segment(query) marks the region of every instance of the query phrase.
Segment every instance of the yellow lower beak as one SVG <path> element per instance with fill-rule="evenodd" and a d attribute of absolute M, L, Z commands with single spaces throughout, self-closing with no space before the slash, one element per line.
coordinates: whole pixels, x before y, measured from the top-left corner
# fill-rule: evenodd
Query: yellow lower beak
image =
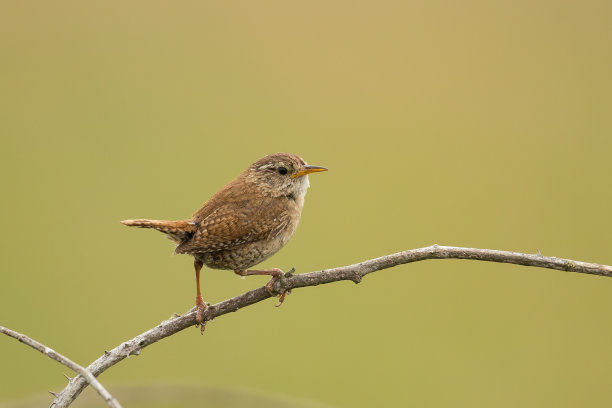
<path fill-rule="evenodd" d="M 326 171 L 329 169 L 323 167 L 317 166 L 312 166 L 308 165 L 303 167 L 298 171 L 298 172 L 292 175 L 291 174 L 291 178 L 295 178 L 300 177 L 306 175 L 310 173 Z"/>

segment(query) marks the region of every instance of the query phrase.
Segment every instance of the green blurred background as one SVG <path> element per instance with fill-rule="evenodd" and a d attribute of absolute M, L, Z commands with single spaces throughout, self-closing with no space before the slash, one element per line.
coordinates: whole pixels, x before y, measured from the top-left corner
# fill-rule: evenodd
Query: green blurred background
<path fill-rule="evenodd" d="M 612 4 L 608 1 L 466 1 L 377 1 L 175 1 L 0 1 L 1 246 L 0 324 L 25 333 L 86 366 L 103 352 L 192 306 L 195 288 L 191 257 L 172 256 L 173 244 L 158 233 L 124 228 L 118 220 L 139 217 L 178 219 L 188 217 L 213 193 L 261 155 L 289 150 L 331 171 L 313 176 L 300 228 L 285 249 L 261 265 L 307 272 L 435 243 L 512 250 L 611 264 L 612 86 Z M 246 390 L 338 407 L 405 406 L 434 407 L 603 407 L 612 405 L 612 279 L 509 265 L 453 260 L 415 263 L 370 275 L 359 286 L 345 282 L 294 291 L 281 309 L 266 301 L 210 323 L 204 336 L 195 328 L 182 332 L 115 366 L 100 377 L 111 391 L 135 384 L 154 384 L 155 388 L 183 386 Z M 0 401 L 12 401 L 63 389 L 67 369 L 8 338 L 0 338 Z M 265 276 L 241 280 L 229 271 L 206 271 L 202 285 L 208 302 L 216 302 L 265 284 Z M 205 397 L 188 406 L 207 406 Z"/>

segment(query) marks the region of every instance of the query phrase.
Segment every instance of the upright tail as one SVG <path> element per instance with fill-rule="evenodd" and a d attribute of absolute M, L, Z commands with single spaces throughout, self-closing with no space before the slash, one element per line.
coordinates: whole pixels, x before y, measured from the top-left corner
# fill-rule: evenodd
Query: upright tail
<path fill-rule="evenodd" d="M 133 227 L 146 228 L 151 228 L 167 234 L 170 239 L 179 243 L 184 241 L 190 237 L 196 231 L 197 227 L 194 222 L 187 220 L 174 221 L 139 219 L 133 219 L 129 220 L 125 220 L 121 221 L 122 224 Z"/>

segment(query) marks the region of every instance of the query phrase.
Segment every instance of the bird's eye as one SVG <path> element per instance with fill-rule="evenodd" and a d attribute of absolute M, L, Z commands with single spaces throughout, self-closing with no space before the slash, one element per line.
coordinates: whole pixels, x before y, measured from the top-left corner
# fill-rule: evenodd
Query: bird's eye
<path fill-rule="evenodd" d="M 283 175 L 287 174 L 288 170 L 284 167 L 280 167 L 279 166 L 278 171 L 281 175 Z"/>

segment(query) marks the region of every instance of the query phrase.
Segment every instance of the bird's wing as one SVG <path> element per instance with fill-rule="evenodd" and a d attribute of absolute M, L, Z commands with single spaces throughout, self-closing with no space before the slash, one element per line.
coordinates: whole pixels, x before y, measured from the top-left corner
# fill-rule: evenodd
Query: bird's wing
<path fill-rule="evenodd" d="M 284 211 L 279 212 L 277 207 L 271 201 L 267 199 L 255 205 L 245 202 L 232 202 L 217 208 L 201 220 L 196 220 L 197 229 L 191 238 L 180 244 L 176 249 L 175 253 L 203 253 L 229 249 L 240 245 L 265 239 L 271 239 L 281 232 L 290 222 L 288 212 Z"/>

